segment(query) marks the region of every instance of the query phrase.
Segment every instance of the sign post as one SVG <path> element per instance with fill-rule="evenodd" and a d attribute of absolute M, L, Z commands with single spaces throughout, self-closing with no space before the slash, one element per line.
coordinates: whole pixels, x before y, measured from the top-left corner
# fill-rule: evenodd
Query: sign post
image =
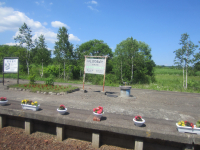
<path fill-rule="evenodd" d="M 106 62 L 107 56 L 85 56 L 84 72 L 83 81 L 83 90 L 84 90 L 85 74 L 85 73 L 92 74 L 100 74 L 104 75 L 103 88 L 103 93 L 104 91 L 105 76 L 106 70 Z M 106 59 L 96 59 L 86 58 L 88 57 L 93 57 L 104 58 Z"/>
<path fill-rule="evenodd" d="M 4 57 L 3 64 L 3 86 L 4 84 L 4 74 L 7 73 L 16 73 L 18 74 L 17 83 L 18 85 L 19 83 L 19 58 L 17 57 Z"/>

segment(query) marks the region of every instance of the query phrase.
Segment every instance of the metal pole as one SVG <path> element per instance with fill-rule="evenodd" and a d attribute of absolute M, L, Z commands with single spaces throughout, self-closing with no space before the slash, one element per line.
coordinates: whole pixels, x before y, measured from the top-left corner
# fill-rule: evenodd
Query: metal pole
<path fill-rule="evenodd" d="M 65 60 L 64 62 L 64 81 L 65 79 Z"/>
<path fill-rule="evenodd" d="M 4 84 L 4 72 L 3 74 L 3 86 Z"/>
<path fill-rule="evenodd" d="M 18 77 L 17 84 L 19 84 L 19 57 L 18 60 Z"/>
<path fill-rule="evenodd" d="M 83 89 L 84 91 L 84 87 L 85 77 L 85 69 L 86 59 L 86 55 L 85 57 L 84 69 L 83 82 Z"/>
<path fill-rule="evenodd" d="M 3 76 L 3 86 L 4 84 L 4 58 L 3 61 L 3 68 L 2 66 L 3 70 L 2 69 Z"/>
<path fill-rule="evenodd" d="M 105 80 L 106 68 L 106 61 L 107 57 L 105 57 L 105 69 L 104 76 L 103 87 L 103 91 L 104 93 L 104 88 Z"/>

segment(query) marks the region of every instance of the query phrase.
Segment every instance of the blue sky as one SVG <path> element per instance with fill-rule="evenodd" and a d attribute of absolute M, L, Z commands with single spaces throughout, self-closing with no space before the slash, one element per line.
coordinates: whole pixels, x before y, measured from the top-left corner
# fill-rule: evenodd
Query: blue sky
<path fill-rule="evenodd" d="M 13 45 L 15 42 L 13 38 L 17 35 L 20 27 L 26 22 L 33 32 L 33 39 L 37 37 L 41 34 L 45 35 L 46 42 L 49 49 L 53 51 L 59 26 L 63 26 L 67 27 L 70 39 L 68 40 L 76 46 L 93 39 L 104 40 L 114 52 L 116 45 L 130 36 L 139 41 L 143 41 L 151 47 L 152 60 L 153 59 L 157 65 L 174 65 L 173 61 L 175 57 L 173 51 L 181 47 L 179 43 L 182 34 L 187 32 L 190 36 L 190 39 L 193 43 L 198 45 L 198 41 L 200 41 L 200 18 L 199 20 L 200 12 L 200 0 L 119 0 L 56 0 L 0 0 L 0 45 L 4 44 Z M 195 52 L 199 52 L 198 48 Z"/>

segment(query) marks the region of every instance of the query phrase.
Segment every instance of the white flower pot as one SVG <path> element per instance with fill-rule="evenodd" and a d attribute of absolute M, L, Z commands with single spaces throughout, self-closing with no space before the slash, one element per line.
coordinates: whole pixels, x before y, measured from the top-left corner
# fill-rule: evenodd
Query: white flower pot
<path fill-rule="evenodd" d="M 101 119 L 102 115 L 103 117 L 104 112 L 100 114 L 93 112 L 93 113 L 97 118 Z"/>
<path fill-rule="evenodd" d="M 24 104 L 21 104 L 22 108 L 25 109 L 36 111 L 38 110 L 40 105 L 36 106 Z"/>
<path fill-rule="evenodd" d="M 194 133 L 198 134 L 199 136 L 200 134 L 200 128 L 197 128 L 196 125 L 194 125 L 193 132 Z"/>
<path fill-rule="evenodd" d="M 192 127 L 184 126 L 179 126 L 178 123 L 176 123 L 177 129 L 179 132 L 186 133 L 193 133 L 193 128 Z"/>
<path fill-rule="evenodd" d="M 57 111 L 62 115 L 64 115 L 66 113 L 67 109 L 66 107 L 65 110 L 59 110 L 59 108 L 57 108 Z"/>
<path fill-rule="evenodd" d="M 142 121 L 136 121 L 134 117 L 133 119 L 135 125 L 140 127 L 141 126 L 145 123 L 145 120 L 143 118 Z"/>
<path fill-rule="evenodd" d="M 0 105 L 3 106 L 7 104 L 8 100 L 4 101 L 0 101 Z"/>

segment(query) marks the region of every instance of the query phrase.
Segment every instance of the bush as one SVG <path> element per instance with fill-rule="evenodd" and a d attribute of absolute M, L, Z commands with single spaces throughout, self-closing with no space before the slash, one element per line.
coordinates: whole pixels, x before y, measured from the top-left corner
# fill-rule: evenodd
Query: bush
<path fill-rule="evenodd" d="M 30 82 L 28 83 L 33 84 L 35 83 L 35 74 L 29 76 Z"/>
<path fill-rule="evenodd" d="M 46 79 L 45 84 L 48 85 L 54 85 L 54 80 L 52 75 L 50 75 L 50 77 Z"/>

